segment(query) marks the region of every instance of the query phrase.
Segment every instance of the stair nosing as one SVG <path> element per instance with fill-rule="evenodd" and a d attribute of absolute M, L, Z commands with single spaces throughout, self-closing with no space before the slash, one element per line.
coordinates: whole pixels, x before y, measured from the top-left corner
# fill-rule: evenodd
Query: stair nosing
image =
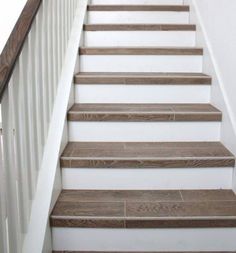
<path fill-rule="evenodd" d="M 61 159 L 68 160 L 97 160 L 101 161 L 105 160 L 110 161 L 110 160 L 125 161 L 141 161 L 139 160 L 146 161 L 151 161 L 149 160 L 158 161 L 162 161 L 171 160 L 175 161 L 176 160 L 180 161 L 191 160 L 203 160 L 201 161 L 208 160 L 222 160 L 227 159 L 225 160 L 231 159 L 235 159 L 235 157 L 233 156 L 228 156 L 206 157 L 164 157 L 166 158 L 160 157 L 162 158 L 156 157 L 157 158 L 153 157 L 105 157 L 107 156 L 101 157 L 96 157 L 98 156 L 90 157 L 79 157 L 75 156 L 73 157 L 61 156 Z"/>
<path fill-rule="evenodd" d="M 203 54 L 203 48 L 193 47 L 80 47 L 79 52 L 80 56 L 87 55 L 144 55 L 142 56 L 151 55 L 165 55 L 169 56 L 172 55 L 181 56 L 179 55 L 186 56 L 202 56 Z"/>
<path fill-rule="evenodd" d="M 219 142 L 140 142 L 70 142 L 67 146 L 62 154 L 60 159 L 62 168 L 105 168 L 109 169 L 116 168 L 122 168 L 124 169 L 131 168 L 135 169 L 140 168 L 151 168 L 155 169 L 164 168 L 196 168 L 235 167 L 235 157 L 224 145 Z M 83 155 L 76 155 L 79 150 L 84 151 Z M 145 154 L 141 153 L 140 147 L 142 146 Z M 110 150 L 112 146 L 114 149 Z M 89 152 L 95 152 L 92 154 Z M 102 153 L 99 151 L 103 150 Z"/>
<path fill-rule="evenodd" d="M 136 76 L 134 72 L 133 75 L 128 75 L 125 73 L 120 74 L 110 73 L 104 74 L 106 73 L 98 74 L 99 73 L 88 75 L 90 74 L 77 73 L 74 78 L 75 85 L 76 84 L 84 85 L 89 84 L 109 84 L 132 85 L 176 85 L 180 84 L 185 85 L 212 85 L 212 80 L 211 76 L 205 75 L 200 76 L 192 75 L 167 75 L 165 76 L 156 74 L 149 76 L 144 74 Z"/>
<path fill-rule="evenodd" d="M 131 190 L 90 190 L 64 190 L 59 197 L 57 202 L 50 216 L 51 225 L 57 227 L 82 227 L 105 228 L 159 228 L 205 227 L 236 227 L 236 197 L 232 190 L 186 190 L 183 192 L 180 190 L 172 190 L 171 192 L 167 190 Z M 222 206 L 226 208 L 215 211 L 218 206 Z M 166 207 L 169 212 L 164 212 Z M 199 207 L 198 211 L 194 210 Z"/>
<path fill-rule="evenodd" d="M 87 10 L 90 11 L 115 11 L 147 11 L 170 12 L 188 12 L 191 10 L 190 9 L 189 5 L 150 5 L 152 4 L 146 5 L 141 5 L 143 4 L 135 5 L 120 5 L 122 4 L 114 5 L 102 4 L 98 5 L 94 4 L 89 4 Z"/>
<path fill-rule="evenodd" d="M 68 121 L 76 122 L 77 121 L 112 122 L 209 122 L 218 122 L 222 121 L 222 112 L 210 104 L 160 104 L 118 104 L 120 103 L 114 104 L 110 103 L 106 104 L 74 104 L 68 112 L 67 117 Z M 175 106 L 180 106 L 179 110 L 176 109 Z M 182 105 L 184 109 L 180 110 Z M 202 105 L 205 107 L 203 109 Z"/>
<path fill-rule="evenodd" d="M 196 31 L 196 25 L 190 24 L 85 24 L 83 28 L 84 28 L 84 31 L 89 31 L 93 32 L 100 31 L 177 31 L 175 32 L 182 31 Z"/>

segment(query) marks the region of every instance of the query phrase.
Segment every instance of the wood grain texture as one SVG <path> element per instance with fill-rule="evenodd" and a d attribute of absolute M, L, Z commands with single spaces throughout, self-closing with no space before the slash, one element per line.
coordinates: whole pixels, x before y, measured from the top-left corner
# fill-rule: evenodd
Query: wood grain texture
<path fill-rule="evenodd" d="M 200 190 L 190 191 L 186 190 L 158 191 L 134 191 L 128 190 L 124 191 L 120 190 L 106 191 L 90 190 L 64 190 L 59 197 L 51 215 L 51 225 L 57 227 L 76 227 L 117 228 L 169 228 L 214 227 L 236 227 L 236 195 L 230 190 Z M 183 193 L 188 196 L 198 196 L 190 200 L 182 197 Z"/>
<path fill-rule="evenodd" d="M 83 72 L 76 74 L 74 80 L 76 84 L 113 84 L 136 85 L 145 85 L 143 84 L 152 85 L 158 85 L 156 84 L 164 85 L 162 84 L 169 85 L 176 85 L 180 84 L 185 85 L 207 85 L 211 84 L 212 80 L 210 76 L 204 74 L 198 73 L 109 73 L 111 72 L 103 73 L 104 72 L 99 73 L 91 72 L 89 73 Z"/>
<path fill-rule="evenodd" d="M 79 54 L 82 55 L 203 55 L 203 50 L 202 48 L 176 47 L 81 47 L 79 50 Z"/>
<path fill-rule="evenodd" d="M 189 12 L 190 9 L 189 6 L 185 5 L 88 5 L 88 11 L 157 11 L 184 12 Z"/>
<path fill-rule="evenodd" d="M 67 251 L 52 251 L 52 253 L 236 253 L 236 251 L 203 251 L 163 251 L 165 252 L 161 251 L 69 251 L 65 250 Z"/>
<path fill-rule="evenodd" d="M 188 24 L 86 24 L 88 25 L 84 25 L 84 31 L 196 31 L 196 25 Z"/>
<path fill-rule="evenodd" d="M 189 168 L 214 167 L 233 167 L 235 164 L 235 159 L 232 153 L 230 153 L 220 142 L 71 142 L 66 147 L 61 157 L 61 167 L 64 168 L 133 168 Z"/>
<path fill-rule="evenodd" d="M 147 190 L 149 191 L 143 190 L 102 190 L 62 190 L 57 202 L 93 202 L 98 200 L 104 202 L 109 202 L 140 201 L 144 201 L 148 199 L 150 201 L 182 201 L 183 199 L 181 195 L 182 191 L 170 190 Z M 229 190 L 225 190 L 218 193 L 217 196 L 220 194 L 220 199 L 224 201 L 223 196 L 227 200 L 236 200 L 236 198 L 233 192 Z M 213 198 L 215 198 L 215 190 L 211 191 L 205 191 L 198 193 L 200 196 L 205 195 L 213 195 Z M 194 191 L 186 191 L 186 194 L 195 195 Z M 207 198 L 203 198 L 204 201 Z"/>
<path fill-rule="evenodd" d="M 113 251 L 53 251 L 53 253 L 235 253 L 235 251 L 219 251 L 215 252 L 209 251 L 205 252 L 207 251 L 193 251 L 195 252 L 191 251 L 185 251 L 171 252 L 167 251 L 163 252 L 162 250 L 162 252 L 158 251 L 152 252 L 148 251 L 150 252 L 137 251 L 139 252 L 135 251 L 129 252 L 121 251 L 123 252 Z"/>
<path fill-rule="evenodd" d="M 16 63 L 23 47 L 25 41 L 30 30 L 32 24 L 34 20 L 40 6 L 42 0 L 28 0 L 26 3 L 22 12 L 3 50 L 0 57 L 0 102 L 10 79 Z"/>
<path fill-rule="evenodd" d="M 168 121 L 172 122 L 179 121 L 222 121 L 222 113 L 210 104 L 76 104 L 69 110 L 67 119 L 70 121 L 98 121 L 102 122 L 106 121 L 119 122 L 145 122 Z"/>

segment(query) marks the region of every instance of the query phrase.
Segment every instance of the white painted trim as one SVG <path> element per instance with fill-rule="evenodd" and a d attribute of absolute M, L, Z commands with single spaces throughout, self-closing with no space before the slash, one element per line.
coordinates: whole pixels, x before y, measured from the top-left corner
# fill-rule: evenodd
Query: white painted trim
<path fill-rule="evenodd" d="M 223 114 L 223 118 L 221 130 L 221 140 L 236 156 L 236 115 L 234 115 L 232 108 L 229 101 L 229 98 L 225 89 L 226 85 L 223 80 L 219 66 L 216 59 L 215 54 L 206 29 L 200 10 L 199 11 L 197 0 L 185 0 L 184 3 L 190 5 L 190 22 L 193 22 L 197 24 L 197 31 L 196 35 L 197 41 L 197 46 L 203 46 L 204 50 L 203 63 L 203 71 L 209 70 L 212 73 L 206 73 L 212 75 L 213 79 L 213 84 L 211 90 L 211 103 L 216 106 L 221 110 Z M 233 178 L 232 187 L 236 193 L 236 169 L 235 169 Z"/>
<path fill-rule="evenodd" d="M 68 125 L 69 125 L 69 141 L 74 142 L 81 141 L 88 142 L 121 142 L 125 141 L 130 142 L 140 142 L 144 141 L 149 142 L 149 141 L 153 142 L 188 141 L 220 141 L 220 134 L 221 122 L 184 122 L 136 122 L 74 122 L 70 121 Z"/>
<path fill-rule="evenodd" d="M 195 72 L 202 73 L 202 55 L 81 55 L 80 58 L 81 66 L 80 71 L 83 72 L 189 72 Z"/>
<path fill-rule="evenodd" d="M 153 11 L 148 13 L 144 11 L 137 11 L 133 12 L 125 11 L 117 11 L 113 12 L 107 11 L 90 11 L 88 15 L 88 18 L 89 24 L 136 24 L 140 23 L 151 24 L 187 24 L 189 19 L 189 12 L 183 11 L 184 12 L 166 11 L 161 12 L 159 11 Z"/>
<path fill-rule="evenodd" d="M 222 168 L 173 168 L 169 169 L 165 168 L 139 168 L 141 169 L 133 168 L 129 169 L 119 168 L 108 169 L 104 168 L 62 168 L 63 189 L 97 190 L 104 190 L 111 189 L 115 190 L 119 189 L 124 190 L 147 190 L 190 189 L 231 189 L 233 168 L 228 167 Z"/>
<path fill-rule="evenodd" d="M 83 33 L 85 37 L 85 42 L 84 46 L 89 47 L 114 47 L 152 47 L 150 46 L 157 47 L 194 47 L 196 40 L 195 35 L 196 37 L 196 31 L 103 31 L 95 32 L 91 31 L 87 31 Z"/>
<path fill-rule="evenodd" d="M 44 238 L 46 233 L 53 191 L 54 183 L 58 167 L 58 159 L 59 159 L 65 124 L 68 103 L 70 96 L 74 71 L 76 65 L 78 49 L 81 37 L 87 4 L 88 0 L 80 0 L 76 14 L 69 42 L 61 77 L 59 83 L 58 90 L 55 102 L 47 141 L 45 146 L 42 166 L 38 176 L 38 183 L 34 200 L 32 204 L 32 209 L 28 232 L 25 239 L 22 252 L 27 253 L 43 253 Z"/>
<path fill-rule="evenodd" d="M 136 252 L 145 251 L 149 251 L 154 252 L 159 251 L 163 252 L 178 251 L 184 252 L 189 251 L 211 251 L 215 252 L 220 251 L 234 251 L 236 247 L 236 242 L 235 238 L 236 232 L 236 228 L 207 228 L 159 229 L 115 229 L 71 228 L 53 228 L 53 232 L 54 250 L 61 250 L 96 251 L 132 251 Z"/>
<path fill-rule="evenodd" d="M 210 99 L 210 93 L 211 89 L 210 85 L 151 85 L 143 84 L 145 85 L 140 85 L 104 84 L 88 84 L 84 85 L 75 85 L 75 101 L 78 103 L 209 103 Z"/>

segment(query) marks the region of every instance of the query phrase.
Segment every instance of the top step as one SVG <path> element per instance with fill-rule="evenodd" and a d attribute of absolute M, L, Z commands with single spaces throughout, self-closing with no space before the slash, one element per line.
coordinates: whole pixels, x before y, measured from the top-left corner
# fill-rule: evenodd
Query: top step
<path fill-rule="evenodd" d="M 162 12 L 160 11 L 182 12 L 189 12 L 190 9 L 189 6 L 185 5 L 133 5 L 112 5 L 108 4 L 110 5 L 89 5 L 88 7 L 88 11 L 131 11 L 158 11 Z"/>
<path fill-rule="evenodd" d="M 183 5 L 183 0 L 92 0 L 91 3 L 92 4 L 125 4 L 132 5 L 130 4 L 138 5 L 136 4 L 145 5 Z"/>

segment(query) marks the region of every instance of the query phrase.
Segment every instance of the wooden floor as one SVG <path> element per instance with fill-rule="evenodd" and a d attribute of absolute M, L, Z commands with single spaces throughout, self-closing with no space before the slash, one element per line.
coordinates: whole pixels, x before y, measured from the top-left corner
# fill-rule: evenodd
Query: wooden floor
<path fill-rule="evenodd" d="M 141 121 L 145 122 L 150 121 L 222 121 L 222 113 L 216 108 L 209 104 L 75 104 L 70 110 L 68 114 L 68 120 L 71 121 L 136 121 L 140 122 Z"/>
<path fill-rule="evenodd" d="M 135 85 L 139 84 L 146 85 L 152 85 L 150 84 L 157 85 L 157 84 L 164 85 L 162 84 L 169 85 L 176 85 L 180 84 L 191 85 L 207 85 L 211 84 L 212 78 L 208 75 L 200 73 L 133 73 L 125 72 L 127 73 L 115 72 L 85 72 L 81 72 L 75 75 L 75 83 L 83 85 L 84 84 L 125 84 L 129 85 L 133 84 Z"/>
<path fill-rule="evenodd" d="M 103 5 L 98 4 L 100 5 L 91 4 L 93 5 L 88 5 L 88 11 L 166 11 L 183 12 L 187 12 L 190 10 L 189 6 L 179 5 L 127 5 Z"/>
<path fill-rule="evenodd" d="M 70 142 L 67 146 L 61 157 L 61 167 L 82 168 L 143 168 L 173 168 L 186 167 L 184 168 L 193 167 L 233 167 L 235 163 L 235 158 L 221 143 L 217 142 L 136 142 Z"/>
<path fill-rule="evenodd" d="M 191 47 L 193 48 L 187 47 L 80 47 L 79 52 L 80 55 L 203 55 L 203 49 L 201 48 Z"/>
<path fill-rule="evenodd" d="M 170 251 L 166 252 L 167 251 L 163 252 L 146 252 L 140 251 L 136 252 L 138 251 L 127 252 L 121 251 L 123 252 L 111 251 L 102 252 L 98 251 L 94 252 L 95 251 L 53 251 L 53 253 L 201 253 L 205 253 L 202 251 L 200 252 L 201 251 L 195 252 L 197 251 L 193 252 L 187 251 L 182 252 L 184 251 L 179 252 L 181 251 L 175 252 L 168 252 Z M 218 251 L 216 252 L 209 251 L 205 252 L 206 253 L 235 253 L 236 251 Z"/>
<path fill-rule="evenodd" d="M 51 222 L 52 226 L 67 227 L 95 227 L 130 228 L 152 228 L 181 227 L 230 227 L 236 225 L 236 195 L 230 190 L 193 190 L 141 191 L 128 191 L 111 190 L 107 191 L 85 190 L 63 190 L 51 215 Z"/>
<path fill-rule="evenodd" d="M 87 24 L 89 25 L 84 25 L 84 31 L 195 31 L 196 29 L 196 25 L 186 24 L 180 24 L 176 25 L 170 24 Z"/>
<path fill-rule="evenodd" d="M 175 252 L 143 252 L 139 251 L 127 252 L 121 251 L 123 252 L 111 251 L 102 252 L 96 251 L 98 252 L 90 251 L 82 251 L 84 252 L 80 251 L 53 251 L 53 253 L 204 253 L 202 250 L 202 252 L 197 251 L 199 252 L 194 251 L 196 252 L 185 251 L 179 252 L 181 251 Z M 236 251 L 222 251 L 212 252 L 209 251 L 205 252 L 206 253 L 235 253 Z"/>

